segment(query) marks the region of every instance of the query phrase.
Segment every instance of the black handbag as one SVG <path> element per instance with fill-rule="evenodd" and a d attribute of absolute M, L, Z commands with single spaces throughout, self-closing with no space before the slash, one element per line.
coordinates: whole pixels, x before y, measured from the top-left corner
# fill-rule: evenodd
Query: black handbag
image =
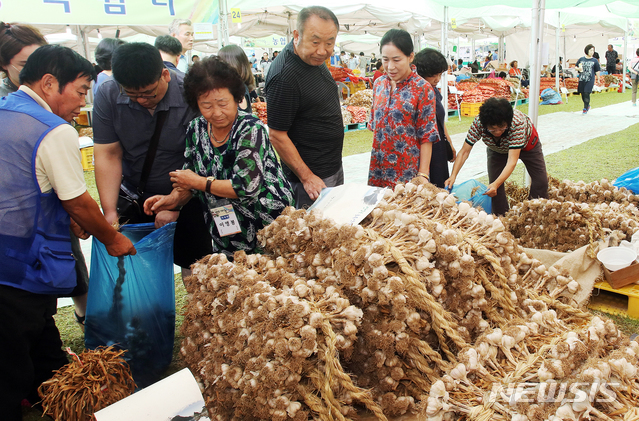
<path fill-rule="evenodd" d="M 158 148 L 161 131 L 169 111 L 159 111 L 155 129 L 151 139 L 143 167 L 139 184 L 136 188 L 131 188 L 122 180 L 119 192 L 117 204 L 117 212 L 119 216 L 119 224 L 131 223 L 129 224 L 146 222 L 150 219 L 144 212 L 142 198 L 155 156 Z"/>
<path fill-rule="evenodd" d="M 453 153 L 452 146 L 449 140 L 445 140 L 446 150 L 447 161 L 449 161 L 453 159 Z"/>

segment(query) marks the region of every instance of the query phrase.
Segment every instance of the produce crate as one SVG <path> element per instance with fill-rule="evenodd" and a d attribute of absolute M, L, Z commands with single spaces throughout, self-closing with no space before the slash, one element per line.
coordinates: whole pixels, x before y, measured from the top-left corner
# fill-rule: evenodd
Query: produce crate
<path fill-rule="evenodd" d="M 80 149 L 83 169 L 85 171 L 93 171 L 94 169 L 94 159 L 93 155 L 94 147 L 91 146 Z"/>
<path fill-rule="evenodd" d="M 470 103 L 462 102 L 460 105 L 460 111 L 462 116 L 469 116 L 473 117 L 478 115 L 479 113 L 479 109 L 483 103 Z"/>
<path fill-rule="evenodd" d="M 348 124 L 344 126 L 344 131 L 347 132 L 357 130 L 363 130 L 367 129 L 367 123 L 351 123 L 353 124 Z"/>
<path fill-rule="evenodd" d="M 639 285 L 633 284 L 618 289 L 614 289 L 607 281 L 602 281 L 595 283 L 589 306 L 590 309 L 601 311 L 606 313 L 625 316 L 635 319 L 639 319 Z"/>
<path fill-rule="evenodd" d="M 358 83 L 348 82 L 343 82 L 349 87 L 350 91 L 351 96 L 352 95 L 356 92 L 366 89 L 366 85 L 364 81 L 359 81 Z"/>

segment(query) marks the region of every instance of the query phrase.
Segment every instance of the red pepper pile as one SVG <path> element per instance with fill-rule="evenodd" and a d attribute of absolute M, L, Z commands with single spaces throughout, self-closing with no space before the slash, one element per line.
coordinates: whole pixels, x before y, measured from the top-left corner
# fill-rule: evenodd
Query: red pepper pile
<path fill-rule="evenodd" d="M 346 110 L 352 114 L 352 123 L 363 123 L 367 121 L 367 109 L 363 107 L 353 106 L 348 106 Z"/>
<path fill-rule="evenodd" d="M 479 89 L 491 87 L 495 90 L 494 91 L 493 97 L 498 97 L 503 98 L 510 99 L 510 84 L 503 79 L 495 78 L 489 78 L 485 79 L 482 79 L 479 84 Z"/>
<path fill-rule="evenodd" d="M 463 96 L 463 101 L 469 103 L 482 103 L 487 99 L 491 97 L 495 96 L 495 90 L 492 86 L 482 85 L 478 85 L 475 89 L 465 92 Z"/>
<path fill-rule="evenodd" d="M 578 87 L 579 78 L 569 78 L 565 79 L 566 88 L 569 89 L 575 89 L 575 91 Z"/>
<path fill-rule="evenodd" d="M 346 68 L 329 66 L 329 70 L 334 80 L 337 81 L 344 82 L 348 78 L 351 82 L 355 83 L 359 83 L 361 78 L 354 75 L 351 69 Z"/>
<path fill-rule="evenodd" d="M 544 90 L 548 88 L 554 89 L 555 87 L 555 78 L 551 77 L 543 77 L 541 78 L 540 79 L 540 93 Z M 563 79 L 559 79 L 560 87 L 564 87 L 565 86 L 562 80 Z"/>
<path fill-rule="evenodd" d="M 457 86 L 458 90 L 463 91 L 469 91 L 477 87 L 479 83 L 467 81 L 462 81 L 457 84 Z"/>
<path fill-rule="evenodd" d="M 460 102 L 462 101 L 462 96 L 458 94 L 453 94 L 449 93 L 448 96 L 448 109 L 457 109 L 457 101 Z M 456 102 L 456 97 L 458 98 Z"/>
<path fill-rule="evenodd" d="M 258 118 L 264 123 L 267 124 L 267 106 L 266 102 L 257 102 L 252 104 L 251 103 L 253 111 L 257 114 Z"/>

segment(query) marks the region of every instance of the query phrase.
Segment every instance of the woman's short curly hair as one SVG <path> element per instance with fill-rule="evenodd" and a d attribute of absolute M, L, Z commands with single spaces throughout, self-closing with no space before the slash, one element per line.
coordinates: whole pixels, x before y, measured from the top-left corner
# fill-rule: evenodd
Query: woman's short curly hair
<path fill-rule="evenodd" d="M 239 104 L 244 97 L 245 91 L 245 86 L 244 82 L 236 70 L 217 56 L 211 56 L 197 62 L 192 65 L 184 79 L 184 86 L 185 98 L 188 105 L 196 111 L 198 108 L 198 98 L 202 95 L 214 90 L 226 88 L 229 90 L 235 101 Z"/>
<path fill-rule="evenodd" d="M 514 60 L 510 62 L 510 67 L 513 68 L 514 68 L 515 63 L 519 63 L 518 62 L 517 60 Z"/>
<path fill-rule="evenodd" d="M 513 109 L 509 101 L 504 98 L 491 97 L 485 101 L 483 105 L 479 109 L 479 119 L 483 127 L 486 128 L 489 126 L 500 126 L 506 123 L 510 129 L 514 113 Z"/>

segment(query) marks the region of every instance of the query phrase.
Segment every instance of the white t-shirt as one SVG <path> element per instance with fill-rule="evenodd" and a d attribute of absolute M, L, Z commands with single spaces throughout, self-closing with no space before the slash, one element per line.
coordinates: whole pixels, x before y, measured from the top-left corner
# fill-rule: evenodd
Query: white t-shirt
<path fill-rule="evenodd" d="M 78 132 L 70 124 L 63 124 L 50 131 L 42 140 L 36 155 L 36 175 L 41 191 L 45 193 L 54 190 L 61 201 L 70 200 L 78 197 L 87 191 L 81 160 L 81 154 L 79 149 Z M 30 96 L 47 111 L 51 112 L 49 105 L 36 93 L 27 86 L 23 85 L 19 89 Z"/>

